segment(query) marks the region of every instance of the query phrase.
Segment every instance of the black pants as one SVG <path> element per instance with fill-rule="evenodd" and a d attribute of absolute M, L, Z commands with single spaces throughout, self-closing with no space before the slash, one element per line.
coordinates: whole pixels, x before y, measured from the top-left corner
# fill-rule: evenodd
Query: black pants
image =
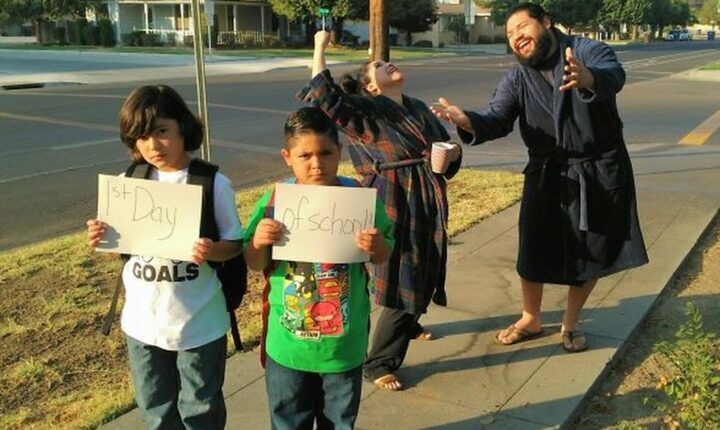
<path fill-rule="evenodd" d="M 421 315 L 408 314 L 403 311 L 385 307 L 381 307 L 380 314 L 369 351 L 364 366 L 363 374 L 366 379 L 373 380 L 388 374 L 396 372 L 402 364 L 406 355 L 411 339 L 415 338 L 423 329 L 418 322 Z"/>

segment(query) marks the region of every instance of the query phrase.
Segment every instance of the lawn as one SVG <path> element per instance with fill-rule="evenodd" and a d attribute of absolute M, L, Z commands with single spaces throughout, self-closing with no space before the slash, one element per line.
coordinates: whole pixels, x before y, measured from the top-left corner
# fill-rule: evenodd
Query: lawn
<path fill-rule="evenodd" d="M 123 337 L 117 323 L 108 337 L 102 336 L 98 330 L 109 305 L 116 274 L 120 267 L 119 260 L 104 254 L 92 252 L 86 245 L 84 232 L 71 235 L 0 254 L 0 284 L 4 297 L 0 304 L 0 361 L 3 371 L 0 377 L 0 429 L 52 428 L 65 429 L 93 428 L 133 407 L 133 403 Z M 516 203 L 520 197 L 523 175 L 504 172 L 493 172 L 465 169 L 449 182 L 448 189 L 450 205 L 450 236 L 456 235 L 482 220 Z M 246 347 L 257 347 L 260 328 L 261 280 L 257 274 L 252 274 L 248 293 L 237 315 Z M 253 203 L 272 185 L 265 185 L 237 192 L 236 202 L 243 222 L 248 219 Z M 351 175 L 351 166 L 344 165 L 342 174 Z"/>
<path fill-rule="evenodd" d="M 713 62 L 708 64 L 707 64 L 699 68 L 699 70 L 712 71 L 720 71 L 720 62 Z"/>

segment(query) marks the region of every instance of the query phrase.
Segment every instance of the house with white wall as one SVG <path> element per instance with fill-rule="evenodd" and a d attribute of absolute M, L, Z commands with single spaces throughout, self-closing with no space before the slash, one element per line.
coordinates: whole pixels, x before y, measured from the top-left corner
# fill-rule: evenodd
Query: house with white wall
<path fill-rule="evenodd" d="M 109 17 L 115 28 L 117 41 L 122 41 L 122 35 L 136 31 L 158 34 L 163 42 L 183 41 L 185 37 L 193 34 L 190 0 L 109 0 L 105 2 Z M 207 15 L 215 15 L 213 22 L 219 34 L 231 32 L 238 36 L 251 35 L 259 42 L 267 35 L 283 36 L 283 32 L 288 32 L 290 27 L 286 20 L 273 14 L 269 2 L 262 0 L 200 0 L 200 9 Z"/>

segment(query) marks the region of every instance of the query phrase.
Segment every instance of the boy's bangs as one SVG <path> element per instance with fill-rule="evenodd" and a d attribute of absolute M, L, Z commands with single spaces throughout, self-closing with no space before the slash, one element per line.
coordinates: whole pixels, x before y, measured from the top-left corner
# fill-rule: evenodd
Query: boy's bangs
<path fill-rule="evenodd" d="M 140 137 L 144 137 L 153 133 L 157 129 L 158 120 L 162 118 L 167 119 L 176 119 L 177 114 L 173 108 L 171 100 L 168 100 L 168 97 L 163 97 L 163 94 L 159 94 L 157 98 L 153 100 L 149 100 L 141 106 L 136 109 L 132 124 L 128 132 L 129 137 L 134 140 Z"/>
<path fill-rule="evenodd" d="M 156 129 L 157 121 L 159 117 L 156 106 L 150 104 L 141 109 L 136 110 L 131 126 L 128 131 L 127 134 L 133 141 L 141 137 L 149 136 Z"/>

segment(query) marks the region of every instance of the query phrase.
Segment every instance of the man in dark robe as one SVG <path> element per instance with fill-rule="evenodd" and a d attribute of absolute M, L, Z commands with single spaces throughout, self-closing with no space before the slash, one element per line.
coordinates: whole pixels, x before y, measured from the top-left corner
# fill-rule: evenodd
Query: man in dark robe
<path fill-rule="evenodd" d="M 507 345 L 531 338 L 542 332 L 540 308 L 544 283 L 569 285 L 568 298 L 561 329 L 564 348 L 571 353 L 587 349 L 587 341 L 579 327 L 579 314 L 599 278 L 647 263 L 648 259 L 638 221 L 632 167 L 622 134 L 622 124 L 616 106 L 616 95 L 624 86 L 625 74 L 612 49 L 603 43 L 564 34 L 554 27 L 550 18 L 540 5 L 524 2 L 511 9 L 507 16 L 506 29 L 509 43 L 520 64 L 506 73 L 496 90 L 488 108 L 480 112 L 466 112 L 442 98 L 434 113 L 440 118 L 456 125 L 463 142 L 472 145 L 505 136 L 512 131 L 515 120 L 519 119 L 520 132 L 529 154 L 529 162 L 524 171 L 525 177 L 519 223 L 519 252 L 517 266 L 523 293 L 523 310 L 521 318 L 496 336 L 498 342 Z"/>

